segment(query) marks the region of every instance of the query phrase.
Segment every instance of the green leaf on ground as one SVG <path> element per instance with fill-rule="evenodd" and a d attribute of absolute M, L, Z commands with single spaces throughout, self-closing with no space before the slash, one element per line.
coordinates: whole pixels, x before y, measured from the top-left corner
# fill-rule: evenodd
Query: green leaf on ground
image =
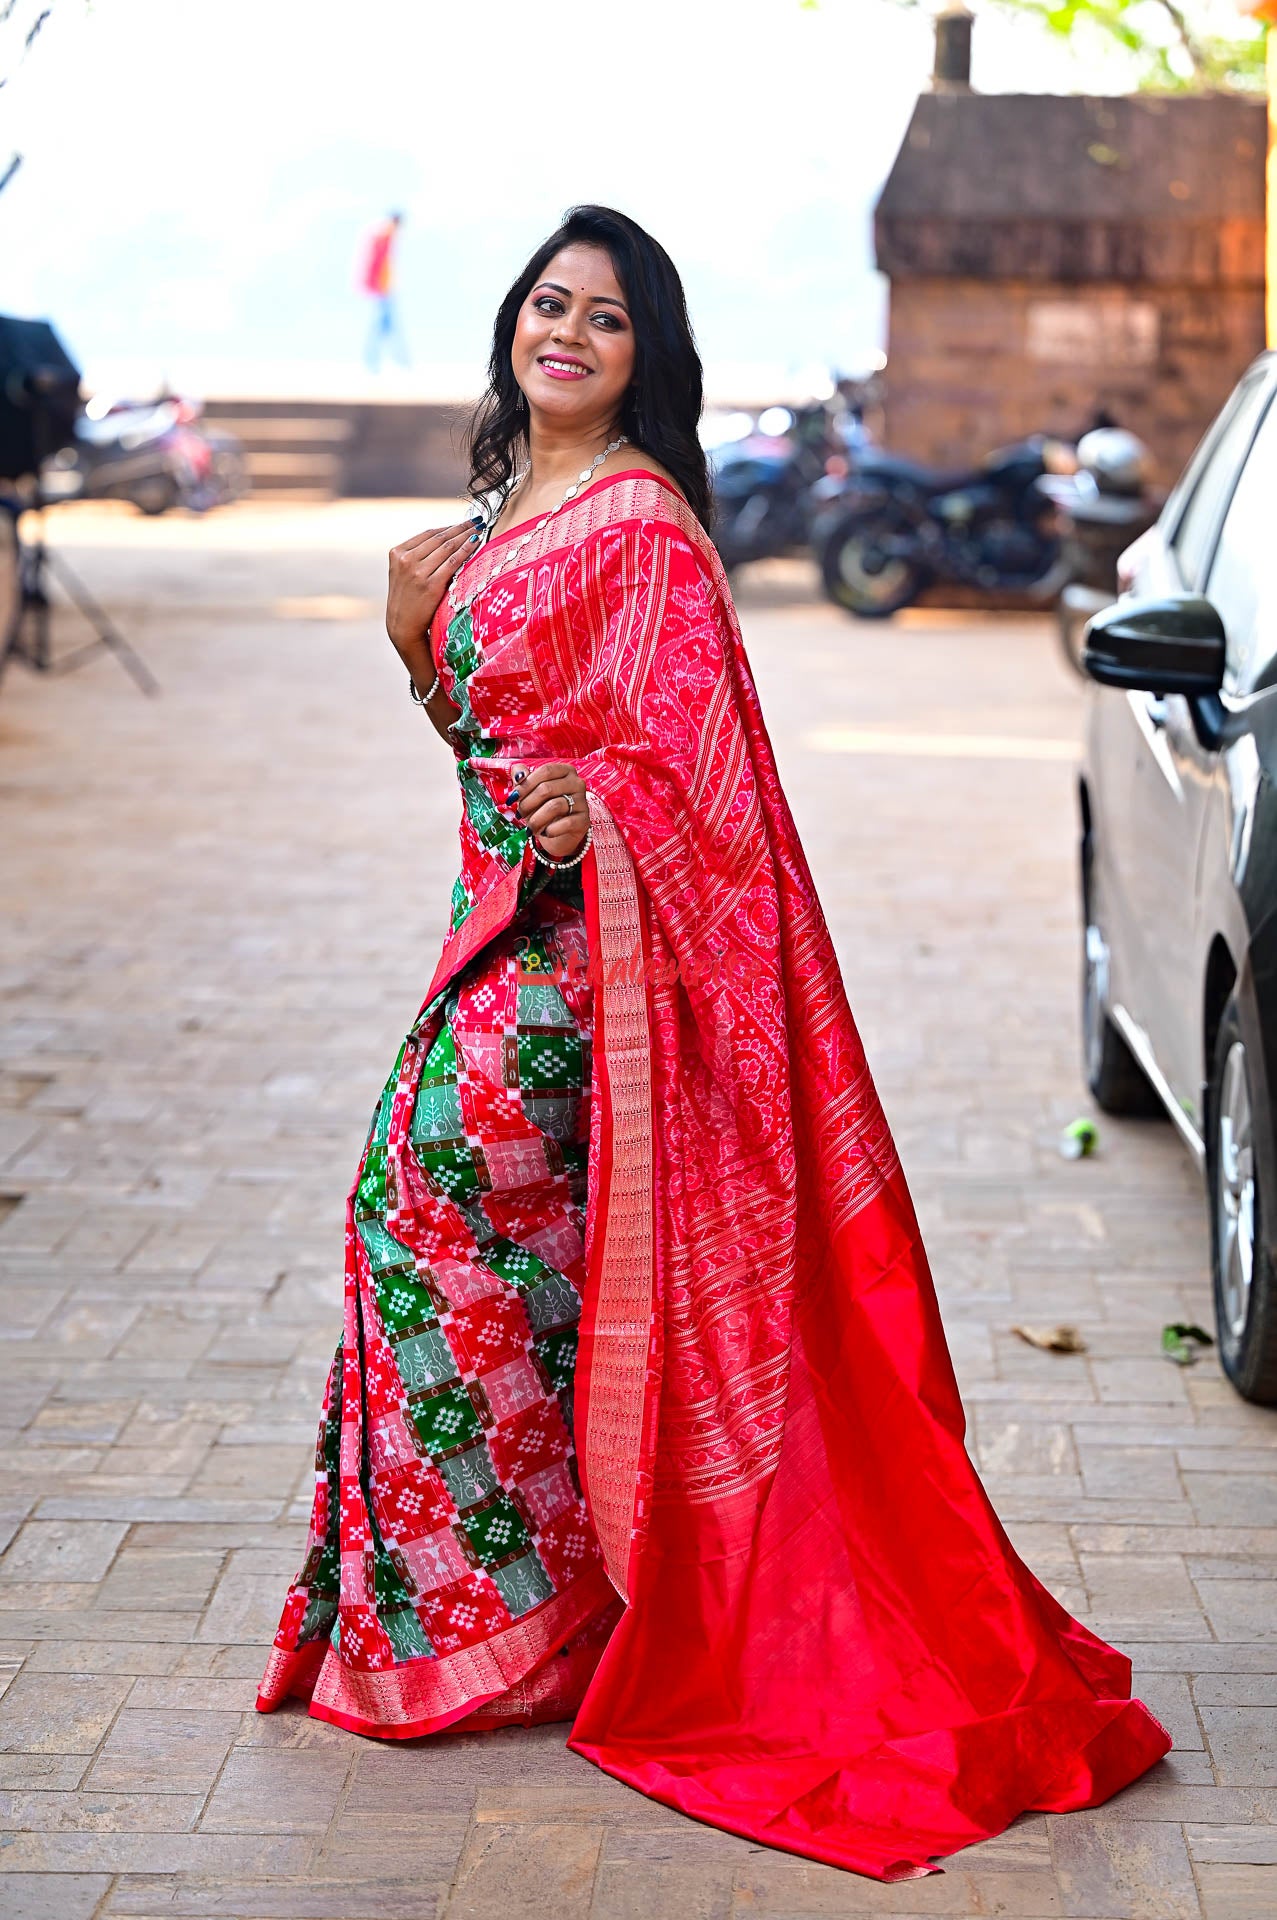
<path fill-rule="evenodd" d="M 1195 1323 L 1174 1322 L 1165 1324 L 1162 1329 L 1161 1342 L 1163 1356 L 1174 1363 L 1183 1366 L 1194 1364 L 1201 1356 L 1202 1350 L 1215 1344 L 1211 1334 Z"/>
<path fill-rule="evenodd" d="M 1060 1154 L 1067 1159 L 1077 1159 L 1093 1154 L 1098 1138 L 1098 1130 L 1094 1122 L 1088 1117 L 1081 1117 L 1070 1123 L 1062 1132 L 1059 1143 Z"/>

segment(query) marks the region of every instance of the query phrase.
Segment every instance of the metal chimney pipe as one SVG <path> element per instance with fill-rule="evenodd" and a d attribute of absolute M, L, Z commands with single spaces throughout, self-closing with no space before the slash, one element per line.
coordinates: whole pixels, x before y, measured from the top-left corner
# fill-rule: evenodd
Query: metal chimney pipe
<path fill-rule="evenodd" d="M 935 16 L 935 51 L 932 84 L 935 90 L 970 90 L 970 81 L 973 14 L 962 0 L 947 0 Z"/>

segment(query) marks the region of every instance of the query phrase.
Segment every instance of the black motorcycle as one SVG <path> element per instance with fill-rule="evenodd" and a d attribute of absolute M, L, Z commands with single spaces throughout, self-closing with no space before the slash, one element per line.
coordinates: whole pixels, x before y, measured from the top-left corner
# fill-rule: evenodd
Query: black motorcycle
<path fill-rule="evenodd" d="M 976 469 L 946 473 L 870 446 L 858 455 L 847 478 L 832 489 L 827 481 L 817 491 L 830 494 L 811 529 L 827 596 L 854 616 L 884 618 L 912 604 L 931 583 L 956 583 L 984 590 L 1030 592 L 1045 602 L 1054 598 L 1062 579 L 1055 508 L 1038 483 L 1047 472 L 1069 470 L 1072 453 L 1044 436 L 1036 435 L 990 454 Z"/>
<path fill-rule="evenodd" d="M 825 473 L 832 446 L 828 413 L 822 405 L 798 409 L 772 408 L 760 415 L 757 431 L 709 450 L 714 505 L 713 538 L 728 574 L 745 563 L 806 550 L 810 537 L 813 486 Z"/>

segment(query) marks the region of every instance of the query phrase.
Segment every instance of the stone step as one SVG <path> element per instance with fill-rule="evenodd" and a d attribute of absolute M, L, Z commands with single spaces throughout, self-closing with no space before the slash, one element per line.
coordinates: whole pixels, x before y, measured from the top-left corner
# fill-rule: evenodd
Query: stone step
<path fill-rule="evenodd" d="M 340 461 L 335 454 L 285 450 L 277 448 L 260 450 L 247 447 L 243 456 L 252 491 L 270 490 L 274 492 L 304 488 L 313 493 L 318 489 L 322 497 L 334 498 L 340 486 Z"/>
<path fill-rule="evenodd" d="M 462 445 L 468 409 L 452 403 L 438 402 L 300 399 L 274 400 L 257 395 L 210 400 L 203 411 L 208 424 L 235 435 L 243 448 L 252 493 L 291 498 L 450 496 L 463 492 L 467 470 Z"/>
<path fill-rule="evenodd" d="M 247 449 L 286 443 L 309 444 L 318 442 L 339 445 L 349 440 L 353 431 L 353 423 L 347 418 L 331 418 L 308 416 L 243 416 L 218 414 L 217 427 L 236 435 Z"/>

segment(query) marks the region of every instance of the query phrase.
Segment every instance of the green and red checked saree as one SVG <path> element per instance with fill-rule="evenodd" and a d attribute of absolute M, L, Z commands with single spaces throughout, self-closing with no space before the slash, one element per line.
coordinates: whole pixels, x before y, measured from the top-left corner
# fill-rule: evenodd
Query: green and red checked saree
<path fill-rule="evenodd" d="M 459 713 L 454 732 L 463 797 L 462 862 L 451 935 L 375 1116 L 349 1209 L 344 1330 L 321 1422 L 316 1501 L 306 1562 L 289 1596 L 258 1704 L 309 1695 L 313 1713 L 378 1738 L 575 1715 L 570 1745 L 646 1794 L 738 1834 L 889 1880 L 916 1875 L 1031 1808 L 1060 1811 L 1099 1803 L 1162 1756 L 1170 1740 L 1130 1691 L 1130 1663 L 1064 1612 L 1014 1554 L 964 1450 L 962 1412 L 918 1227 L 767 740 L 729 593 L 712 547 L 673 488 L 631 471 L 597 482 L 518 551 L 498 537 L 467 563 L 473 607 L 435 626 L 435 650 Z M 575 875 L 546 876 L 505 800 L 511 764 L 572 761 L 589 787 L 594 847 Z"/>

